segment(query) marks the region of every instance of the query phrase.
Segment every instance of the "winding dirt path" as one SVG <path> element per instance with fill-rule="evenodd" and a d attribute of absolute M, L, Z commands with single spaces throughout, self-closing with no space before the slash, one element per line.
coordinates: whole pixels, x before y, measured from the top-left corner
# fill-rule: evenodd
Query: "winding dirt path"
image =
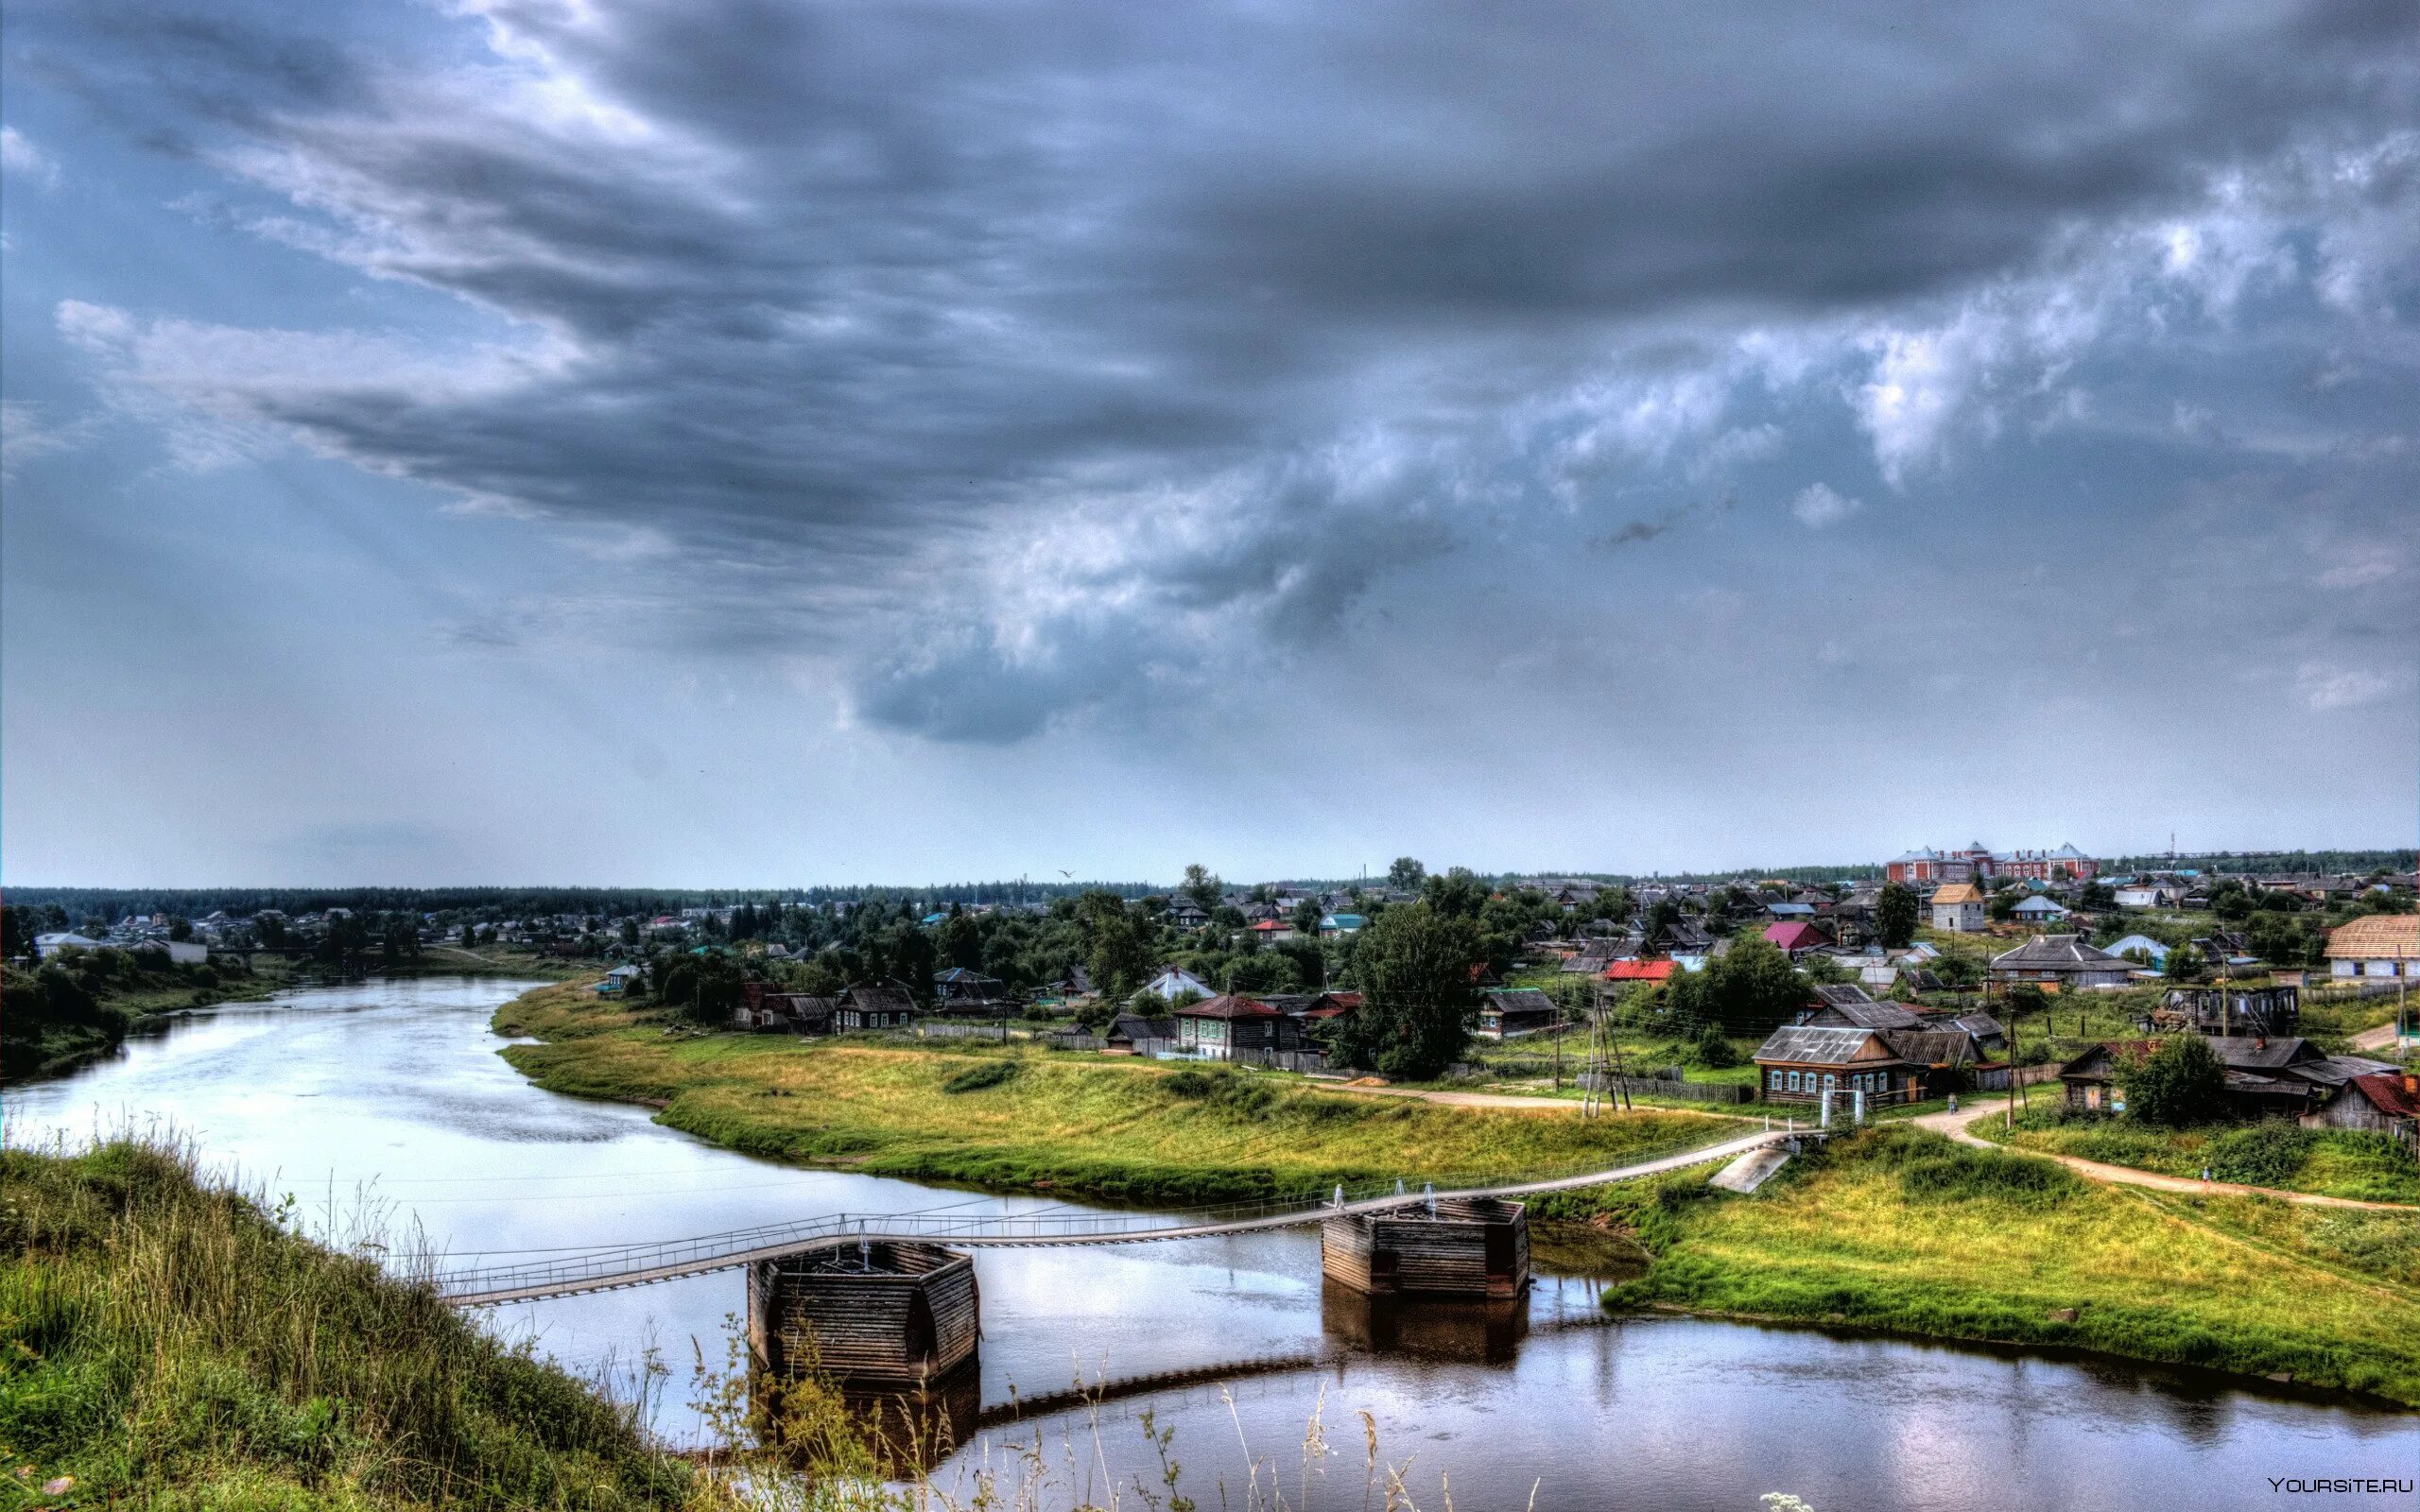
<path fill-rule="evenodd" d="M 2408 1204 L 2351 1199 L 2256 1186 L 2181 1177 L 2039 1150 L 2023 1150 L 2027 1154 L 2051 1160 L 2095 1180 L 2188 1194 L 2211 1194 L 2267 1197 L 2306 1206 L 2397 1212 L 2420 1212 L 2420 1208 Z M 1980 1105 L 1919 1116 L 1910 1122 L 1943 1134 L 1959 1143 L 1981 1148 L 2008 1149 L 1971 1132 L 1968 1125 L 1983 1118 L 2003 1116 L 2006 1098 L 1991 1098 Z"/>

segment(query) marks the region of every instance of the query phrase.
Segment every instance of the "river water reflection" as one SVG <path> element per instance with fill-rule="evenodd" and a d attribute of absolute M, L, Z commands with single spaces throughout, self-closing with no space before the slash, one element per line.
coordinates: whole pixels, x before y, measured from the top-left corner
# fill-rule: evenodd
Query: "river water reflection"
<path fill-rule="evenodd" d="M 1441 1472 L 1462 1508 L 1754 1508 L 1762 1491 L 1791 1490 L 1824 1510 L 2276 1505 L 2269 1477 L 2420 1475 L 2420 1418 L 2243 1389 L 2183 1372 L 1683 1319 L 1605 1322 L 1595 1305 L 1599 1280 L 1545 1268 L 1520 1311 L 1387 1309 L 1322 1289 L 1314 1231 L 1099 1248 L 977 1252 L 985 1334 L 970 1411 L 990 1421 L 934 1473 L 945 1487 L 1033 1444 L 1055 1486 L 1097 1498 L 1157 1470 L 1135 1417 L 1150 1408 L 1202 1504 L 1240 1504 L 1253 1457 L 1296 1505 L 1361 1506 L 1365 1410 L 1386 1462 L 1402 1465 L 1420 1505 L 1437 1504 Z M 526 983 L 426 978 L 304 991 L 196 1016 L 73 1076 L 5 1092 L 6 1137 L 17 1145 L 161 1123 L 196 1141 L 207 1159 L 274 1194 L 294 1193 L 307 1220 L 341 1232 L 367 1203 L 449 1254 L 525 1251 L 678 1237 L 838 1211 L 1044 1211 L 1045 1198 L 996 1198 L 844 1173 L 789 1170 L 715 1149 L 651 1123 L 645 1109 L 563 1098 L 532 1089 L 498 1057 L 487 1015 Z M 667 1438 L 694 1441 L 702 1430 L 684 1400 L 691 1359 L 719 1360 L 743 1285 L 730 1274 L 493 1312 L 490 1321 L 584 1372 L 625 1367 L 652 1348 L 676 1372 L 653 1417 Z M 1162 1383 L 1084 1411 L 1051 1411 L 1005 1421 L 1007 1404 L 1138 1375 Z M 1306 1469 L 1301 1444 L 1316 1412 L 1332 1452 Z M 2331 1505 L 2411 1505 L 2409 1498 L 2334 1495 Z"/>

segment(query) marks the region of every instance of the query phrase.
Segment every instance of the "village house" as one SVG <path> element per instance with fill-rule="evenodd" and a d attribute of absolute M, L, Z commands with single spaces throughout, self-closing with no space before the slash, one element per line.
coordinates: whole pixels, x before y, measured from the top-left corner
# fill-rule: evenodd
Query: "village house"
<path fill-rule="evenodd" d="M 1008 1018 L 1017 1005 L 1008 997 L 1003 981 L 962 968 L 950 968 L 934 975 L 935 1011 L 947 1016 Z"/>
<path fill-rule="evenodd" d="M 1769 1102 L 1817 1103 L 1827 1091 L 1861 1091 L 1869 1107 L 1918 1102 L 1962 1089 L 1977 1059 L 1970 1038 L 1959 1031 L 1914 1028 L 1873 1028 L 1844 1024 L 1791 1025 L 1774 1030 L 1754 1055 L 1762 1097 Z"/>
<path fill-rule="evenodd" d="M 2183 885 L 2164 882 L 2143 881 L 2121 885 L 2114 890 L 2113 897 L 2117 905 L 2123 908 L 2143 909 L 2164 909 L 2181 906 L 2187 894 Z"/>
<path fill-rule="evenodd" d="M 1171 1003 L 1187 994 L 1200 998 L 1215 996 L 1213 988 L 1196 976 L 1170 964 L 1141 989 Z"/>
<path fill-rule="evenodd" d="M 1558 1027 L 1564 1022 L 1561 1008 L 1538 988 L 1488 990 L 1482 993 L 1476 1034 L 1478 1038 L 1501 1041 Z"/>
<path fill-rule="evenodd" d="M 2225 1098 L 2230 1115 L 2246 1120 L 2269 1117 L 2305 1118 L 2324 1110 L 2351 1082 L 2364 1075 L 2392 1072 L 2394 1068 L 2360 1057 L 2330 1057 L 2308 1040 L 2297 1036 L 2236 1035 L 2204 1037 L 2225 1068 Z M 2160 1047 L 2156 1040 L 2096 1044 L 2060 1069 L 2069 1108 L 2123 1112 L 2122 1068 L 2127 1057 L 2153 1053 Z"/>
<path fill-rule="evenodd" d="M 1178 1024 L 1172 1017 L 1151 1017 L 1122 1010 L 1115 1017 L 1102 1035 L 1104 1052 L 1112 1054 L 1151 1054 L 1163 1048 L 1173 1048 L 1178 1038 Z"/>
<path fill-rule="evenodd" d="M 2004 983 L 2030 982 L 2066 990 L 2119 988 L 2129 985 L 2134 964 L 2116 958 L 2091 946 L 2075 934 L 2037 936 L 2017 948 L 1994 958 L 1990 969 L 1994 979 Z"/>
<path fill-rule="evenodd" d="M 831 1017 L 834 1032 L 861 1032 L 907 1028 L 913 1022 L 916 1008 L 911 994 L 904 988 L 893 985 L 867 986 L 849 987 L 835 1000 Z"/>
<path fill-rule="evenodd" d="M 2119 958 L 2132 958 L 2139 954 L 2144 964 L 2154 970 L 2164 970 L 2169 954 L 2169 948 L 2163 942 L 2138 933 L 2128 935 L 2103 947 L 2105 953 Z"/>
<path fill-rule="evenodd" d="M 1795 960 L 1816 951 L 1829 947 L 1833 942 L 1832 936 L 1821 926 L 1810 922 L 1774 922 L 1764 929 L 1762 936 Z"/>
<path fill-rule="evenodd" d="M 2069 918 L 2070 910 L 2051 898 L 2036 894 L 2016 903 L 2012 911 L 2012 917 L 2021 923 L 2045 926 L 2060 922 Z"/>
<path fill-rule="evenodd" d="M 2319 1109 L 2302 1116 L 2300 1123 L 2308 1127 L 2339 1128 L 2382 1134 L 2394 1139 L 2416 1159 L 2420 1159 L 2420 1073 L 2408 1070 L 2372 1073 L 2350 1076 L 2340 1094 Z"/>
<path fill-rule="evenodd" d="M 2373 915 L 2352 920 L 2329 932 L 2326 953 L 2333 977 L 2386 978 L 2420 976 L 2420 915 Z"/>
<path fill-rule="evenodd" d="M 1962 882 L 1942 885 L 1931 895 L 1929 905 L 1933 928 L 1948 932 L 1970 933 L 1982 931 L 1986 922 L 1986 904 L 1980 890 L 1971 884 Z"/>
<path fill-rule="evenodd" d="M 644 971 L 637 966 L 625 964 L 609 971 L 596 986 L 595 994 L 600 998 L 618 998 L 637 985 L 644 977 Z"/>
<path fill-rule="evenodd" d="M 739 1028 L 757 1031 L 784 1031 L 804 1035 L 832 1033 L 837 1005 L 835 998 L 784 991 L 761 982 L 749 982 L 742 985 L 742 998 L 734 1009 L 734 1023 Z"/>
<path fill-rule="evenodd" d="M 1175 1008 L 1170 1016 L 1176 1021 L 1178 1048 L 1210 1058 L 1230 1058 L 1236 1050 L 1262 1051 L 1300 1048 L 1299 1027 L 1282 1012 L 1254 998 L 1229 993 Z"/>

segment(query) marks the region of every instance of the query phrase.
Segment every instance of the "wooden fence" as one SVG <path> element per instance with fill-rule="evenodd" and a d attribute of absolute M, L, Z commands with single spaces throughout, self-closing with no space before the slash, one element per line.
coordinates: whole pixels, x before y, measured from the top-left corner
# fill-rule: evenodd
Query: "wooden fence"
<path fill-rule="evenodd" d="M 1005 1041 L 1012 1036 L 1006 1019 L 980 1023 L 926 1019 L 916 1023 L 912 1031 L 918 1038 L 950 1040 L 982 1040 L 996 1042 Z M 1018 1038 L 1028 1037 L 1029 1030 L 1017 1033 Z"/>
<path fill-rule="evenodd" d="M 1069 1051 L 1099 1051 L 1105 1047 L 1105 1040 L 1083 1030 L 1044 1032 L 1037 1037 L 1048 1049 Z"/>
<path fill-rule="evenodd" d="M 1300 1073 L 1319 1073 L 1327 1070 L 1327 1057 L 1323 1052 L 1313 1050 L 1267 1050 L 1237 1047 L 1232 1051 L 1230 1058 L 1237 1063 Z"/>
<path fill-rule="evenodd" d="M 1627 1091 L 1631 1096 L 1729 1105 L 1756 1101 L 1756 1088 L 1750 1084 L 1703 1083 L 1624 1076 L 1583 1071 L 1575 1076 L 1575 1083 L 1585 1090 L 1606 1092 Z"/>

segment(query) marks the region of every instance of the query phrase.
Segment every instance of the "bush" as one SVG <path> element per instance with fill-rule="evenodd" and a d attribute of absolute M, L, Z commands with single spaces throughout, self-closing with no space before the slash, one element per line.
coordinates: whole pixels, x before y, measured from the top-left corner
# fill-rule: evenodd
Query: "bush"
<path fill-rule="evenodd" d="M 1721 1070 L 1736 1067 L 1743 1062 L 1742 1056 L 1717 1025 L 1708 1025 L 1699 1036 L 1691 1047 L 1691 1054 L 1700 1066 L 1712 1070 Z"/>
<path fill-rule="evenodd" d="M 1276 1099 L 1276 1093 L 1267 1083 L 1232 1071 L 1206 1072 L 1187 1069 L 1171 1074 L 1164 1084 L 1173 1096 L 1201 1101 L 1214 1108 L 1249 1115 L 1266 1110 Z"/>
<path fill-rule="evenodd" d="M 2168 1039 L 2152 1054 L 2127 1059 L 2118 1067 L 2118 1081 L 2127 1097 L 2127 1113 L 2142 1122 L 2176 1128 L 2217 1120 L 2224 1111 L 2224 1065 L 2204 1038 L 2187 1033 Z"/>
<path fill-rule="evenodd" d="M 991 1059 L 972 1065 L 951 1076 L 942 1085 L 942 1091 L 953 1094 L 965 1093 L 1001 1086 L 1014 1078 L 1020 1070 L 1019 1062 L 1009 1059 Z"/>
<path fill-rule="evenodd" d="M 2209 1143 L 2207 1163 L 2215 1179 L 2250 1185 L 2287 1186 L 2297 1177 L 2319 1140 L 2316 1132 L 2281 1121 L 2273 1120 L 2221 1133 Z"/>
<path fill-rule="evenodd" d="M 2050 1161 L 1998 1152 L 1959 1148 L 1927 1155 L 1909 1160 L 1901 1169 L 1901 1189 L 1908 1200 L 1940 1202 L 1996 1199 L 2029 1207 L 2046 1206 L 2067 1199 L 2083 1190 L 2081 1180 L 2064 1167 Z"/>

